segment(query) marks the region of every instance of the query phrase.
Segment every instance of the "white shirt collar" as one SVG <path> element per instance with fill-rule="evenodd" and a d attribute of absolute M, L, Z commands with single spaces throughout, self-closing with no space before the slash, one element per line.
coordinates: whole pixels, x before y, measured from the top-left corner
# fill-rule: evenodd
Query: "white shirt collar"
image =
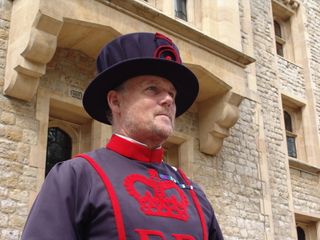
<path fill-rule="evenodd" d="M 139 144 L 148 148 L 149 147 L 145 144 L 138 141 L 127 136 L 121 135 L 122 134 L 113 133 L 116 135 L 119 137 L 120 137 L 134 143 Z M 155 149 L 161 148 L 161 146 L 160 146 Z"/>

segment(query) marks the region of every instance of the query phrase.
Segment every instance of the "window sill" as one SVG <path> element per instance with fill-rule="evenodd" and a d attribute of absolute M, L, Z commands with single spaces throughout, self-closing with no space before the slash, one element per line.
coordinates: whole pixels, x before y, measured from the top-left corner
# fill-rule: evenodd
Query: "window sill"
<path fill-rule="evenodd" d="M 288 157 L 289 161 L 289 166 L 292 168 L 294 168 L 305 171 L 315 174 L 320 174 L 320 166 L 318 165 L 310 164 L 290 157 Z"/>

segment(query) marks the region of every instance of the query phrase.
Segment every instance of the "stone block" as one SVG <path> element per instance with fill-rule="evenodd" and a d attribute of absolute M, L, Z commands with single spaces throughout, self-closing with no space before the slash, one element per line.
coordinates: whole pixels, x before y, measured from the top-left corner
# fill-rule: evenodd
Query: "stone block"
<path fill-rule="evenodd" d="M 0 123 L 6 124 L 9 125 L 14 125 L 16 122 L 16 118 L 14 113 L 6 112 L 3 111 L 0 116 Z"/>
<path fill-rule="evenodd" d="M 4 187 L 0 186 L 0 197 L 7 197 L 8 193 L 8 189 Z"/>
<path fill-rule="evenodd" d="M 19 180 L 16 186 L 22 189 L 23 189 L 27 190 L 32 191 L 36 189 L 36 183 L 37 185 L 36 179 L 37 178 L 33 177 L 23 175 L 21 176 L 20 176 Z"/>
<path fill-rule="evenodd" d="M 0 29 L 0 39 L 7 40 L 8 38 L 8 31 L 4 29 Z"/>
<path fill-rule="evenodd" d="M 17 189 L 13 189 L 13 190 L 8 191 L 8 194 L 9 198 L 14 200 L 19 201 L 28 199 L 29 194 L 28 191 L 24 190 Z"/>
<path fill-rule="evenodd" d="M 0 137 L 4 137 L 6 132 L 6 127 L 5 126 L 1 124 L 0 127 Z"/>
<path fill-rule="evenodd" d="M 26 219 L 24 216 L 22 216 L 15 214 L 13 214 L 9 216 L 8 226 L 9 225 L 11 227 L 17 228 L 18 229 L 22 229 L 25 223 Z"/>
<path fill-rule="evenodd" d="M 6 200 L 1 200 L 0 203 L 1 211 L 4 213 L 8 213 L 6 214 L 13 213 L 16 211 L 16 207 L 17 203 L 14 201 L 10 199 L 4 199 Z"/>
<path fill-rule="evenodd" d="M 7 0 L 0 0 L 0 19 L 9 21 L 10 20 L 11 12 L 12 2 Z"/>
<path fill-rule="evenodd" d="M 0 214 L 0 227 L 7 227 L 8 223 L 8 215 L 4 213 L 1 211 Z"/>
<path fill-rule="evenodd" d="M 23 136 L 23 132 L 22 129 L 15 126 L 7 126 L 6 129 L 6 137 L 7 139 L 12 141 L 19 142 L 21 141 Z"/>
<path fill-rule="evenodd" d="M 1 231 L 1 240 L 15 240 L 20 239 L 21 231 L 14 228 L 6 228 Z"/>
<path fill-rule="evenodd" d="M 33 145 L 35 145 L 37 143 L 38 139 L 38 133 L 37 133 L 34 131 L 26 129 L 24 129 L 23 132 L 23 142 L 26 143 Z"/>

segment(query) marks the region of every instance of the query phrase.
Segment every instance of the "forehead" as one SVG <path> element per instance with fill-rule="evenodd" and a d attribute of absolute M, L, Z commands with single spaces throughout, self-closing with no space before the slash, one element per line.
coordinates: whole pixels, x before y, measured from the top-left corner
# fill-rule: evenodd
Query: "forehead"
<path fill-rule="evenodd" d="M 170 81 L 165 78 L 159 77 L 160 76 L 148 75 L 141 75 L 143 76 L 138 76 L 127 80 L 124 84 L 125 86 L 130 87 L 129 90 L 132 88 L 137 87 L 143 87 L 150 84 L 155 84 L 161 87 L 167 88 L 168 90 L 173 91 L 175 92 L 176 90 L 174 86 Z"/>

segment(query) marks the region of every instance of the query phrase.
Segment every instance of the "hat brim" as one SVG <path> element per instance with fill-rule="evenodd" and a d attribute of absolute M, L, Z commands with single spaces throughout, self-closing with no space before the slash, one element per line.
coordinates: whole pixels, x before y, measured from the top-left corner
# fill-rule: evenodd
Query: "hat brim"
<path fill-rule="evenodd" d="M 183 113 L 190 107 L 195 100 L 198 94 L 199 87 L 197 78 L 187 67 L 169 60 L 150 58 L 139 58 L 135 59 L 132 59 L 116 64 L 102 72 L 90 83 L 85 92 L 83 98 L 83 105 L 88 114 L 94 119 L 103 123 L 110 124 L 109 120 L 107 118 L 107 114 L 109 107 L 107 101 L 107 92 L 121 85 L 122 83 L 131 78 L 142 75 L 153 75 L 165 78 L 171 82 L 176 89 L 177 93 L 175 101 L 176 103 L 176 117 L 180 116 Z"/>

